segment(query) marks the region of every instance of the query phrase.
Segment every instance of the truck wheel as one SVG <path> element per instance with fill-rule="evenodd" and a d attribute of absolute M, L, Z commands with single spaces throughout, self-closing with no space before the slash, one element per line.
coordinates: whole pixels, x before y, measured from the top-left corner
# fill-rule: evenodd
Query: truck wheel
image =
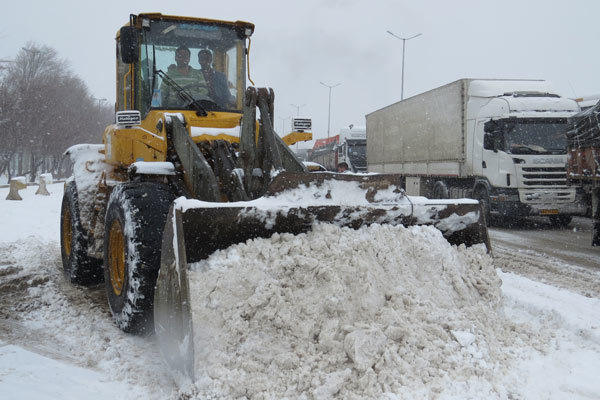
<path fill-rule="evenodd" d="M 485 187 L 480 187 L 475 190 L 475 199 L 478 200 L 481 206 L 483 214 L 485 218 L 486 226 L 490 226 L 491 222 L 490 203 L 488 191 Z"/>
<path fill-rule="evenodd" d="M 433 191 L 433 199 L 448 199 L 449 197 L 449 193 L 448 188 L 444 182 L 442 181 L 438 181 L 434 184 Z"/>
<path fill-rule="evenodd" d="M 80 210 L 77 189 L 75 181 L 71 181 L 66 184 L 61 207 L 61 223 L 60 227 L 61 249 L 61 256 L 64 273 L 71 283 L 87 286 L 96 284 L 102 282 L 103 277 L 102 268 L 102 260 L 90 257 L 87 253 L 88 245 L 87 233 L 84 229 L 80 217 Z"/>
<path fill-rule="evenodd" d="M 167 185 L 148 182 L 123 183 L 116 187 L 111 194 L 108 204 L 105 223 L 104 260 L 105 266 L 104 271 L 107 297 L 116 325 L 125 332 L 141 334 L 153 332 L 153 309 L 154 289 L 160 264 L 160 251 L 162 244 L 162 236 L 168 212 L 174 197 Z"/>
<path fill-rule="evenodd" d="M 559 228 L 565 228 L 569 225 L 572 220 L 572 216 L 559 215 L 557 216 L 550 216 L 549 218 L 552 225 Z"/>

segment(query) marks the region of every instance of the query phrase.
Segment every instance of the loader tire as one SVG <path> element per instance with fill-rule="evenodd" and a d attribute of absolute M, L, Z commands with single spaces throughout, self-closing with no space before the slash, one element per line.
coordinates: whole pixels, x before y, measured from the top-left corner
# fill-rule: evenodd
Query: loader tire
<path fill-rule="evenodd" d="M 71 283 L 88 286 L 100 283 L 103 279 L 102 264 L 102 260 L 90 257 L 87 252 L 88 248 L 88 235 L 81 222 L 78 193 L 75 181 L 71 181 L 66 184 L 63 196 L 61 211 L 61 223 L 60 230 L 62 263 L 65 276 Z"/>
<path fill-rule="evenodd" d="M 129 333 L 144 334 L 153 332 L 153 311 L 154 289 L 160 265 L 162 238 L 165 222 L 174 196 L 167 185 L 149 182 L 123 183 L 114 189 L 110 197 L 107 209 L 105 224 L 104 257 L 104 271 L 107 296 L 110 308 L 117 326 L 122 330 Z"/>

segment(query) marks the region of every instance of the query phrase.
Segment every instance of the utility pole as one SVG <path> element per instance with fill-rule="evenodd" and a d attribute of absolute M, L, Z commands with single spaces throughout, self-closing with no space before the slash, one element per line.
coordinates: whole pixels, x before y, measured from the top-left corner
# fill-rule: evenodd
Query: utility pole
<path fill-rule="evenodd" d="M 402 40 L 403 44 L 402 57 L 402 62 L 401 83 L 401 100 L 403 100 L 404 84 L 404 69 L 405 49 L 405 44 L 407 40 L 413 39 L 423 34 L 419 33 L 411 37 L 407 38 L 403 38 L 396 35 L 390 31 L 388 29 L 387 33 L 398 39 Z"/>
<path fill-rule="evenodd" d="M 342 84 L 340 83 L 333 85 L 328 85 L 322 82 L 319 83 L 328 88 L 329 88 L 329 102 L 328 119 L 328 123 L 327 138 L 331 137 L 330 136 L 330 124 L 331 106 L 331 90 L 336 87 Z"/>

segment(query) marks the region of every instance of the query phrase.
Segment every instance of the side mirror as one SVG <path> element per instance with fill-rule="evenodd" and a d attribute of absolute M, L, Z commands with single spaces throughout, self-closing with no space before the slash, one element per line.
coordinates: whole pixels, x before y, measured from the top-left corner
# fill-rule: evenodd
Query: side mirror
<path fill-rule="evenodd" d="M 138 32 L 136 28 L 132 26 L 127 26 L 120 29 L 120 40 L 121 60 L 127 64 L 131 64 L 137 62 L 139 58 L 139 51 Z"/>
<path fill-rule="evenodd" d="M 494 139 L 493 134 L 487 132 L 485 133 L 484 134 L 484 141 L 483 145 L 484 149 L 489 150 L 497 151 L 495 144 L 495 140 Z"/>

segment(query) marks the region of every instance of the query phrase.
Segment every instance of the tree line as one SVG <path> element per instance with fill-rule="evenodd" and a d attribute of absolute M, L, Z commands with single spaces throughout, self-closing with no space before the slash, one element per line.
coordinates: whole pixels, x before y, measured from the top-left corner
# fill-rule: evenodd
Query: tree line
<path fill-rule="evenodd" d="M 13 176 L 28 176 L 30 181 L 34 181 L 39 173 L 49 172 L 60 176 L 60 161 L 65 150 L 72 145 L 80 143 L 100 143 L 104 128 L 114 120 L 114 108 L 104 100 L 94 99 L 84 81 L 71 71 L 68 61 L 60 58 L 55 50 L 47 46 L 30 43 L 18 52 L 12 61 L 0 63 L 0 176 L 5 176 L 9 179 Z"/>

